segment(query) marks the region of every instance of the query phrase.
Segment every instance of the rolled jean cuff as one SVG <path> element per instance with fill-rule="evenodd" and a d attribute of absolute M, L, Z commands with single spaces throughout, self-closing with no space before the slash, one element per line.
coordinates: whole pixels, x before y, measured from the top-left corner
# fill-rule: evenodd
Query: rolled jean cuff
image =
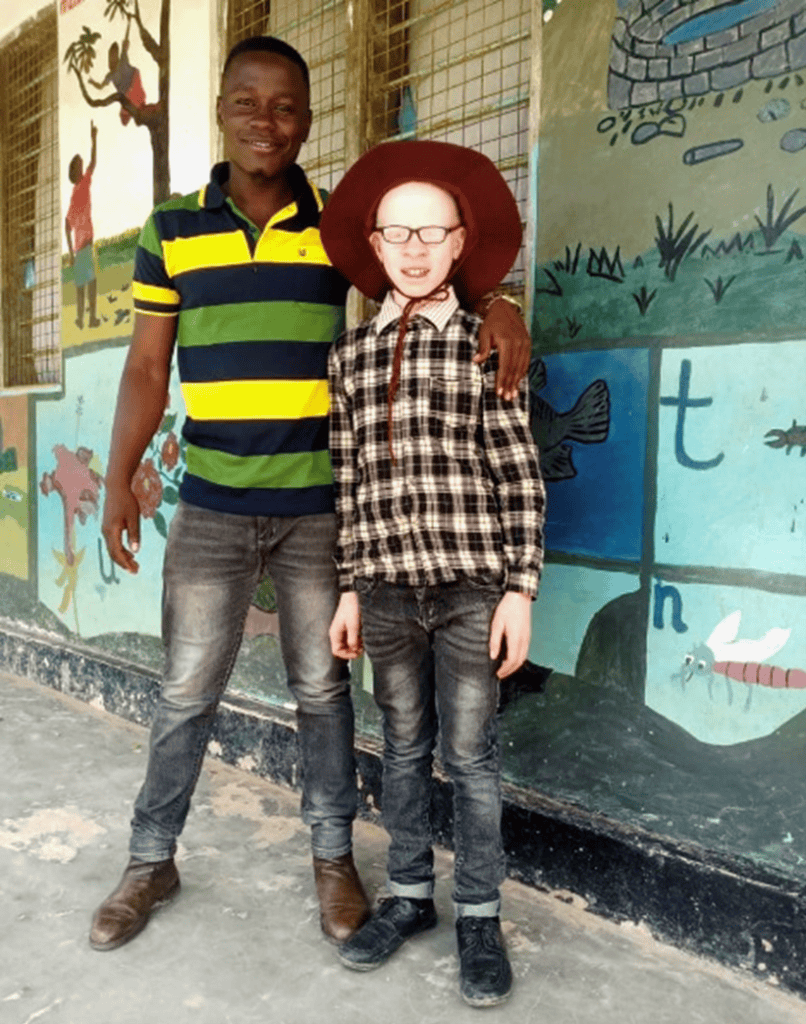
<path fill-rule="evenodd" d="M 388 879 L 387 886 L 388 892 L 393 896 L 409 899 L 432 899 L 434 892 L 434 885 L 433 881 L 425 881 L 418 883 L 397 883 Z"/>
<path fill-rule="evenodd" d="M 131 857 L 143 863 L 159 863 L 170 859 L 174 857 L 176 852 L 176 843 L 166 849 L 158 849 L 151 845 L 138 845 L 133 840 L 130 844 L 129 851 Z"/>
<path fill-rule="evenodd" d="M 500 916 L 501 903 L 500 899 L 480 904 L 470 904 L 454 903 L 454 913 L 457 920 L 462 917 L 496 917 Z"/>
<path fill-rule="evenodd" d="M 346 844 L 324 846 L 316 843 L 312 843 L 312 854 L 314 858 L 325 860 L 336 860 L 352 852 L 352 844 L 349 840 Z"/>
<path fill-rule="evenodd" d="M 352 849 L 352 820 L 341 817 L 337 820 L 310 820 L 313 816 L 303 807 L 302 818 L 304 823 L 310 826 L 311 832 L 311 846 L 313 856 L 319 859 L 333 860 L 350 853 Z"/>

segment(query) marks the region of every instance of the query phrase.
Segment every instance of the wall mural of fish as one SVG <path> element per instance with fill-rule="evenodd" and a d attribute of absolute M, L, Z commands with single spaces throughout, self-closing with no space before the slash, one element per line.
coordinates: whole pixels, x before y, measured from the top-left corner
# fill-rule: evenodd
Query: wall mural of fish
<path fill-rule="evenodd" d="M 596 380 L 584 390 L 570 411 L 559 413 L 538 394 L 547 384 L 546 366 L 542 358 L 536 357 L 530 365 L 529 381 L 530 385 L 530 425 L 533 436 L 540 450 L 540 466 L 545 481 L 554 482 L 573 478 L 578 474 L 572 459 L 573 448 L 564 442 L 571 441 L 585 444 L 602 443 L 607 439 L 610 425 L 610 397 L 608 387 L 604 380 Z"/>

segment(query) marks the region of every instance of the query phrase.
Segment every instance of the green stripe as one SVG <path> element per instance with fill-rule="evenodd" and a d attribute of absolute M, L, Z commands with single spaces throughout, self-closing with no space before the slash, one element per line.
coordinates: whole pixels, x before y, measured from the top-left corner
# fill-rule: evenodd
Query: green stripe
<path fill-rule="evenodd" d="M 177 338 L 179 346 L 204 346 L 230 341 L 252 342 L 263 341 L 331 342 L 344 330 L 344 307 L 300 302 L 277 301 L 219 305 L 180 311 Z"/>
<path fill-rule="evenodd" d="M 261 456 L 237 456 L 188 444 L 186 455 L 188 472 L 218 485 L 236 488 L 299 488 L 328 485 L 333 482 L 329 451 Z"/>
<path fill-rule="evenodd" d="M 162 253 L 161 244 L 154 221 L 153 212 L 145 223 L 140 233 L 138 241 L 138 245 L 162 261 Z"/>
<path fill-rule="evenodd" d="M 161 213 L 173 210 L 187 210 L 193 212 L 199 211 L 199 193 L 197 191 L 166 201 L 153 209 L 142 229 L 139 237 L 138 244 L 162 260 L 163 256 L 162 249 L 162 239 L 156 225 L 156 217 Z"/>

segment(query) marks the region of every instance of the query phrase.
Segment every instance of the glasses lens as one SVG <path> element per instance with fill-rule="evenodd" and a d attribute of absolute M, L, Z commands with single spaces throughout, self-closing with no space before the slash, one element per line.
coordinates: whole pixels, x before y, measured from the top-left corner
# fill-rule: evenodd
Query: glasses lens
<path fill-rule="evenodd" d="M 426 244 L 437 244 L 444 241 L 448 233 L 448 229 L 440 226 L 428 226 L 419 229 L 419 236 L 422 242 Z"/>
<path fill-rule="evenodd" d="M 401 226 L 388 226 L 381 229 L 382 237 L 389 243 L 400 244 L 406 242 L 411 234 L 411 229 Z"/>

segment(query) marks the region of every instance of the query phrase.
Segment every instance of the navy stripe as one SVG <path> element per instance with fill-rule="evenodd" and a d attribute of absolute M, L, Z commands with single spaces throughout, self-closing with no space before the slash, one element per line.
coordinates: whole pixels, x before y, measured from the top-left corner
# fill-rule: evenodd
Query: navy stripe
<path fill-rule="evenodd" d="M 307 488 L 271 489 L 251 488 L 247 489 L 229 488 L 211 483 L 187 473 L 180 487 L 180 495 L 183 500 L 191 504 L 216 511 L 253 516 L 300 516 L 335 512 L 333 489 L 330 485 Z"/>
<path fill-rule="evenodd" d="M 225 233 L 232 230 L 242 230 L 245 223 L 235 217 L 230 207 L 226 205 L 210 210 L 202 208 L 192 209 L 156 209 L 153 214 L 160 240 L 169 242 L 180 239 Z M 229 224 L 222 228 L 222 213 Z"/>
<path fill-rule="evenodd" d="M 176 352 L 181 381 L 197 383 L 230 380 L 322 380 L 327 378 L 327 363 L 331 342 L 304 342 L 280 341 L 239 342 L 234 341 L 214 345 L 180 346 Z"/>
<path fill-rule="evenodd" d="M 185 440 L 199 447 L 228 453 L 237 456 L 260 455 L 271 455 L 281 453 L 297 453 L 327 450 L 329 445 L 329 421 L 326 417 L 311 417 L 290 421 L 264 420 L 249 421 L 247 433 L 242 422 L 212 420 L 198 422 L 187 416 L 182 431 Z"/>
<path fill-rule="evenodd" d="M 166 288 L 174 288 L 167 276 L 162 258 L 155 255 L 141 245 L 136 250 L 134 271 L 133 276 L 135 280 L 144 284 Z"/>
<path fill-rule="evenodd" d="M 173 314 L 179 315 L 180 307 L 178 304 L 163 304 L 151 302 L 139 299 L 134 299 L 134 307 L 136 311 L 148 313 L 149 312 L 159 313 L 164 315 Z"/>
<path fill-rule="evenodd" d="M 234 266 L 207 268 L 180 273 L 174 279 L 174 286 L 181 295 L 183 310 L 241 302 L 294 301 L 339 306 L 344 306 L 349 284 L 333 267 L 321 265 L 263 263 L 253 262 Z"/>

